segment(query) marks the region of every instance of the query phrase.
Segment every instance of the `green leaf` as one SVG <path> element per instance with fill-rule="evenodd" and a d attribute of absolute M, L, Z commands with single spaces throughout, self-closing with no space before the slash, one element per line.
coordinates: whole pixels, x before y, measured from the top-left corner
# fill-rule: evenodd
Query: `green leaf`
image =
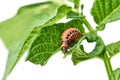
<path fill-rule="evenodd" d="M 53 25 L 53 24 L 62 18 L 66 16 L 69 11 L 71 11 L 71 7 L 70 7 L 66 5 L 61 5 L 58 9 L 58 13 L 55 15 L 57 16 L 55 16 L 44 24 L 44 25 L 41 26 L 43 27 Z"/>
<path fill-rule="evenodd" d="M 37 27 L 35 27 L 29 35 L 25 42 L 24 43 L 24 44 L 19 55 L 17 56 L 19 56 L 25 52 L 21 52 L 23 51 L 27 51 L 25 50 L 29 48 L 27 47 L 30 47 L 30 45 L 34 39 L 35 39 L 42 27 L 53 25 L 53 24 L 65 16 L 66 16 L 66 15 L 71 9 L 71 8 L 65 5 L 61 5 L 58 9 L 57 12 L 56 16 L 55 16 L 51 19 L 41 26 Z M 64 12 L 63 13 L 63 11 L 64 11 Z"/>
<path fill-rule="evenodd" d="M 95 22 L 99 25 L 101 25 L 105 24 L 109 22 L 115 21 L 120 19 L 120 0 L 95 0 L 91 10 L 91 13 L 94 18 Z"/>
<path fill-rule="evenodd" d="M 22 10 L 26 10 L 22 12 L 25 14 L 18 14 L 16 15 L 12 18 L 0 23 L 0 35 L 4 41 L 7 47 L 9 48 L 15 39 L 19 40 L 23 38 L 20 38 L 26 36 L 25 32 L 29 33 L 29 31 L 30 33 L 32 29 L 37 26 L 42 25 L 50 19 L 55 16 L 57 11 L 56 10 L 57 6 L 56 5 L 52 3 L 48 3 L 48 1 L 45 5 L 45 2 L 43 6 L 42 2 L 38 7 L 38 3 L 36 7 L 34 5 L 33 9 L 32 7 L 26 9 L 26 7 L 23 7 Z M 21 7 L 20 10 L 17 12 L 21 11 Z M 56 8 L 54 7 L 56 6 Z M 51 13 L 52 12 L 54 13 Z M 18 34 L 15 34 L 16 33 Z"/>
<path fill-rule="evenodd" d="M 75 12 L 71 11 L 67 14 L 67 18 L 71 18 L 76 19 L 80 18 L 79 14 Z"/>
<path fill-rule="evenodd" d="M 41 29 L 41 27 L 49 26 L 52 25 L 59 20 L 65 16 L 66 16 L 66 15 L 71 9 L 72 8 L 65 5 L 61 5 L 58 9 L 57 12 L 56 16 L 55 16 L 48 21 L 44 24 L 39 27 L 35 27 L 29 35 L 25 42 L 24 43 L 24 44 L 19 55 L 23 54 L 25 52 L 21 52 L 24 51 L 29 48 L 27 47 L 30 47 L 30 43 L 32 43 L 32 42 L 36 37 L 38 33 Z M 63 13 L 63 11 L 64 11 L 64 12 Z"/>
<path fill-rule="evenodd" d="M 16 15 L 12 18 L 0 23 L 0 36 L 4 41 L 6 45 L 9 49 L 9 53 L 6 66 L 5 72 L 3 78 L 3 80 L 6 80 L 7 77 L 10 73 L 14 67 L 15 65 L 21 57 L 26 50 L 28 48 L 29 48 L 31 42 L 34 38 L 35 37 L 31 37 L 38 31 L 32 31 L 33 29 L 34 28 L 41 25 L 45 24 L 47 22 L 55 16 L 56 16 L 58 12 L 57 10 L 59 6 L 57 3 L 57 5 L 53 3 L 46 2 L 46 5 L 45 3 L 41 4 L 43 3 L 38 4 L 34 5 L 36 4 L 30 6 L 30 5 L 26 7 L 27 6 L 20 8 L 20 9 L 17 14 L 18 15 Z M 30 33 L 30 37 L 29 35 Z"/>
<path fill-rule="evenodd" d="M 112 57 L 118 53 L 120 52 L 120 41 L 119 41 L 117 42 L 116 42 L 109 44 L 106 46 L 106 50 L 107 50 L 110 57 Z"/>
<path fill-rule="evenodd" d="M 77 65 L 80 62 L 82 61 L 88 60 L 89 58 L 84 51 L 81 50 L 83 48 L 83 45 L 80 45 L 81 42 L 81 43 L 84 37 L 79 40 L 79 42 L 75 45 L 74 48 L 69 51 L 72 52 L 72 61 L 74 65 Z M 79 43 L 79 44 L 78 43 Z"/>
<path fill-rule="evenodd" d="M 49 26 L 42 28 L 40 32 L 39 31 L 39 36 L 36 38 L 32 44 L 30 49 L 29 52 L 28 56 L 26 60 L 28 60 L 35 64 L 41 64 L 42 66 L 46 64 L 50 57 L 56 53 L 56 52 L 60 50 L 61 40 L 61 35 L 64 30 L 71 27 L 75 27 L 79 29 L 81 28 L 82 24 L 80 20 L 73 20 L 67 23 L 61 23 L 55 24 L 51 26 Z"/>
<path fill-rule="evenodd" d="M 115 79 L 116 80 L 120 80 L 120 68 L 117 68 L 117 69 L 113 71 Z"/>
<path fill-rule="evenodd" d="M 85 35 L 84 34 L 83 38 L 81 38 L 77 44 L 73 47 L 72 52 L 72 60 L 74 65 L 75 65 L 82 61 L 96 57 L 97 57 L 101 54 L 102 54 L 105 48 L 104 42 L 103 41 L 97 34 L 93 33 L 89 33 Z M 81 45 L 81 43 L 85 38 L 89 43 L 94 42 L 96 42 L 96 45 L 94 49 L 92 49 L 94 50 L 88 53 L 87 54 L 84 50 L 83 45 Z"/>
<path fill-rule="evenodd" d="M 26 13 L 26 11 L 34 11 L 35 8 L 40 6 L 41 4 L 41 7 L 45 7 L 46 4 L 52 4 L 52 2 L 51 1 L 47 1 L 47 2 L 38 3 L 27 5 L 20 7 L 17 13 L 17 15 Z M 45 8 L 41 9 L 43 8 L 40 9 L 43 10 Z"/>

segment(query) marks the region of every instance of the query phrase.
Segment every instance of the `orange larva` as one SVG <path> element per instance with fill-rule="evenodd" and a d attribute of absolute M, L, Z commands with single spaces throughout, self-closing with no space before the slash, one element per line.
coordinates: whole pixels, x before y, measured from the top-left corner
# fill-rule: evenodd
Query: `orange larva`
<path fill-rule="evenodd" d="M 78 38 L 80 38 L 82 35 L 78 29 L 76 28 L 69 28 L 67 29 L 63 32 L 61 36 L 62 42 L 61 49 L 64 53 L 67 52 L 68 49 L 70 45 L 70 43 Z"/>

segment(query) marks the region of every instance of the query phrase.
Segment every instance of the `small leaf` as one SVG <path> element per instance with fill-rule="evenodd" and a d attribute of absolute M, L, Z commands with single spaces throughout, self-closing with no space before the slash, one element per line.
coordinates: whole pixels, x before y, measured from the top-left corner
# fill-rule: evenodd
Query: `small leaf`
<path fill-rule="evenodd" d="M 7 61 L 6 68 L 4 73 L 3 80 L 6 80 L 7 77 L 10 73 L 18 61 L 26 50 L 30 45 L 31 41 L 35 38 L 32 38 L 34 31 L 32 33 L 30 36 L 31 37 L 28 37 L 30 33 L 33 29 L 34 28 L 37 26 L 43 25 L 44 24 L 48 21 L 55 16 L 56 16 L 57 12 L 57 8 L 59 7 L 58 3 L 57 5 L 53 3 L 48 3 L 47 1 L 45 5 L 45 2 L 43 6 L 42 2 L 40 5 L 36 4 L 35 6 L 35 3 L 33 7 L 33 5 L 25 7 L 20 8 L 20 9 L 17 14 L 18 15 L 16 15 L 12 18 L 0 23 L 0 36 L 4 41 L 6 45 L 9 49 L 9 53 Z M 29 40 L 25 40 L 27 39 L 27 36 Z M 28 8 L 29 7 L 31 8 Z"/>
<path fill-rule="evenodd" d="M 76 19 L 80 18 L 79 14 L 72 11 L 71 11 L 67 14 L 67 18 L 71 18 L 75 19 L 78 18 Z"/>
<path fill-rule="evenodd" d="M 110 57 L 112 57 L 118 53 L 120 52 L 120 41 L 119 41 L 117 42 L 116 42 L 109 44 L 106 46 L 106 50 L 107 50 Z"/>
<path fill-rule="evenodd" d="M 97 57 L 101 54 L 102 54 L 105 48 L 104 42 L 103 41 L 99 36 L 94 33 L 89 33 L 85 35 L 84 34 L 83 38 L 81 38 L 77 44 L 73 47 L 72 54 L 72 60 L 74 64 L 75 65 L 82 61 L 96 57 Z M 85 38 L 89 43 L 94 42 L 96 42 L 96 46 L 95 46 L 94 50 L 89 53 L 86 53 L 84 50 L 83 45 L 81 45 L 81 43 Z"/>
<path fill-rule="evenodd" d="M 91 13 L 94 18 L 95 22 L 99 25 L 105 24 L 109 22 L 115 21 L 120 19 L 120 0 L 95 0 L 93 6 L 91 10 Z"/>
<path fill-rule="evenodd" d="M 120 68 L 117 68 L 117 69 L 113 71 L 115 79 L 116 80 L 120 80 Z"/>
<path fill-rule="evenodd" d="M 73 11 L 71 11 L 67 14 L 67 18 L 78 19 L 85 17 L 86 16 L 84 16 Z"/>
<path fill-rule="evenodd" d="M 39 36 L 36 38 L 32 44 L 30 49 L 29 52 L 28 56 L 26 60 L 28 60 L 35 64 L 41 64 L 42 66 L 46 64 L 50 57 L 56 53 L 56 52 L 60 50 L 61 40 L 61 35 L 64 30 L 71 27 L 75 27 L 79 29 L 81 28 L 82 24 L 80 21 L 81 20 L 73 20 L 67 23 L 61 23 L 55 24 L 51 26 L 49 26 L 42 28 L 40 32 L 39 31 Z"/>

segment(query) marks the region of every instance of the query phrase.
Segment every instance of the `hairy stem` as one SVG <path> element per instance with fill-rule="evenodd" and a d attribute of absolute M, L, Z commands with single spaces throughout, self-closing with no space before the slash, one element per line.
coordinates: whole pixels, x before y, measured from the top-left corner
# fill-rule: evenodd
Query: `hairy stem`
<path fill-rule="evenodd" d="M 104 55 L 103 53 L 103 58 L 106 69 L 109 79 L 110 80 L 115 80 L 114 77 L 113 71 L 112 68 L 110 61 L 110 60 L 107 55 L 106 52 Z"/>

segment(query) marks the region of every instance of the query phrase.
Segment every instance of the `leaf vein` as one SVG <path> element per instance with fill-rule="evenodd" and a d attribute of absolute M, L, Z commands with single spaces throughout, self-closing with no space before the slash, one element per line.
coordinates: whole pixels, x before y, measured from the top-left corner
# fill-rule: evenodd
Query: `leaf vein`
<path fill-rule="evenodd" d="M 48 44 L 52 46 L 54 45 L 55 46 L 59 46 L 57 44 L 49 43 L 42 43 L 38 44 L 36 46 L 32 47 L 31 51 L 32 51 L 37 47 L 41 45 L 48 45 Z"/>
<path fill-rule="evenodd" d="M 120 8 L 120 5 L 115 9 L 107 16 L 106 16 L 105 20 L 104 18 L 103 20 L 99 25 L 105 24 L 103 23 L 116 11 Z"/>

